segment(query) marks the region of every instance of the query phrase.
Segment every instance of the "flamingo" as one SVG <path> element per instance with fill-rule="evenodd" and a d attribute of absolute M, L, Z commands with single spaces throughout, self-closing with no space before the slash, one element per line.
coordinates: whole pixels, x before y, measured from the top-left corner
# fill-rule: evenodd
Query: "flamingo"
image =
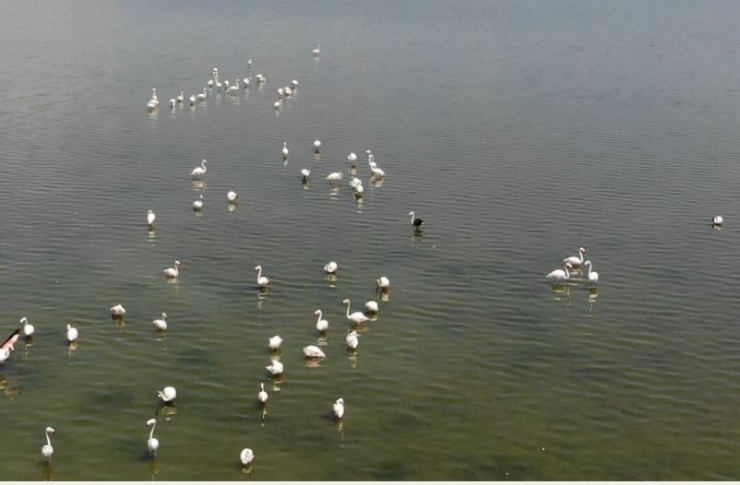
<path fill-rule="evenodd" d="M 147 214 L 147 221 L 149 226 L 152 227 L 153 227 L 156 217 L 155 213 L 150 209 Z"/>
<path fill-rule="evenodd" d="M 269 339 L 268 346 L 271 351 L 275 351 L 279 349 L 284 341 L 279 335 L 275 335 Z"/>
<path fill-rule="evenodd" d="M 163 271 L 167 278 L 177 278 L 179 275 L 179 267 L 181 263 L 177 260 L 173 262 L 175 267 L 167 268 Z"/>
<path fill-rule="evenodd" d="M 54 450 L 51 444 L 50 438 L 50 434 L 55 435 L 55 429 L 51 427 L 47 427 L 45 431 L 46 436 L 47 444 L 43 445 L 41 451 L 43 457 L 46 462 L 50 462 L 54 452 Z"/>
<path fill-rule="evenodd" d="M 166 403 L 170 403 L 176 399 L 177 393 L 175 388 L 171 386 L 167 386 L 161 391 L 157 391 L 158 397 L 162 399 Z"/>
<path fill-rule="evenodd" d="M 177 103 L 179 104 L 183 102 L 184 100 L 184 91 L 181 91 L 179 95 L 176 98 Z"/>
<path fill-rule="evenodd" d="M 417 217 L 415 217 L 415 215 L 414 211 L 410 211 L 408 214 L 411 218 L 410 220 L 412 225 L 416 228 L 420 228 L 424 223 L 425 222 L 421 219 Z"/>
<path fill-rule="evenodd" d="M 284 365 L 278 360 L 274 359 L 271 359 L 271 365 L 266 366 L 266 368 L 270 373 L 273 376 L 277 376 L 283 373 L 284 369 Z"/>
<path fill-rule="evenodd" d="M 258 286 L 263 287 L 261 288 L 267 287 L 269 283 L 269 279 L 267 277 L 263 277 L 262 274 L 262 269 L 261 265 L 259 265 L 254 268 L 256 272 L 257 271 L 258 271 L 257 282 Z"/>
<path fill-rule="evenodd" d="M 377 302 L 372 300 L 368 300 L 365 304 L 365 306 L 366 312 L 371 313 L 378 313 L 379 309 L 378 303 Z"/>
<path fill-rule="evenodd" d="M 205 164 L 207 163 L 207 159 L 203 159 L 200 166 L 193 169 L 191 173 L 191 177 L 194 179 L 200 179 L 206 172 L 206 168 Z"/>
<path fill-rule="evenodd" d="M 715 225 L 722 225 L 723 223 L 723 218 L 721 215 L 717 215 L 712 217 L 712 224 Z"/>
<path fill-rule="evenodd" d="M 156 93 L 156 89 L 152 87 L 152 98 L 148 101 L 147 106 L 148 110 L 152 111 L 156 109 L 158 107 L 159 103 Z"/>
<path fill-rule="evenodd" d="M 234 85 L 230 86 L 226 89 L 226 93 L 229 94 L 234 94 L 238 93 L 239 89 L 239 79 L 237 78 Z"/>
<path fill-rule="evenodd" d="M 353 162 L 357 160 L 357 156 L 354 152 L 350 152 L 347 158 L 348 158 L 349 161 Z"/>
<path fill-rule="evenodd" d="M 382 276 L 376 280 L 376 285 L 380 290 L 388 289 L 390 285 L 390 282 L 388 278 L 384 276 Z"/>
<path fill-rule="evenodd" d="M 167 313 L 163 312 L 160 319 L 157 319 L 153 320 L 153 324 L 160 330 L 166 331 L 167 329 Z"/>
<path fill-rule="evenodd" d="M 337 419 L 341 419 L 343 417 L 345 409 L 344 408 L 344 402 L 343 398 L 338 398 L 333 404 L 333 411 L 334 415 Z"/>
<path fill-rule="evenodd" d="M 310 174 L 310 169 L 304 168 L 302 170 L 301 168 L 302 179 L 304 182 L 308 181 L 308 178 Z"/>
<path fill-rule="evenodd" d="M 554 280 L 555 283 L 559 283 L 562 279 L 563 280 L 570 278 L 569 269 L 572 269 L 572 265 L 569 263 L 565 263 L 565 269 L 558 269 L 554 270 L 546 275 L 546 278 Z"/>
<path fill-rule="evenodd" d="M 227 198 L 230 202 L 234 202 L 237 200 L 238 196 L 238 194 L 234 191 L 229 191 L 227 194 Z"/>
<path fill-rule="evenodd" d="M 289 151 L 287 147 L 287 142 L 284 142 L 284 145 L 282 151 L 284 158 L 287 158 L 289 153 Z"/>
<path fill-rule="evenodd" d="M 147 427 L 151 426 L 149 437 L 147 441 L 147 446 L 151 457 L 156 457 L 157 451 L 159 447 L 159 440 L 153 436 L 156 425 L 156 419 L 152 418 L 146 422 Z"/>
<path fill-rule="evenodd" d="M 259 393 L 258 394 L 258 398 L 261 403 L 263 403 L 267 402 L 268 398 L 268 394 L 265 390 L 264 387 L 264 383 L 261 383 L 261 389 Z"/>
<path fill-rule="evenodd" d="M 338 181 L 343 179 L 343 173 L 341 172 L 334 172 L 329 174 L 326 178 L 326 180 L 330 182 L 330 183 Z"/>
<path fill-rule="evenodd" d="M 77 341 L 78 337 L 79 334 L 77 329 L 71 325 L 67 323 L 67 330 L 66 334 L 67 340 L 71 343 Z"/>
<path fill-rule="evenodd" d="M 192 207 L 194 211 L 201 211 L 203 207 L 204 199 L 204 198 L 203 194 L 199 194 L 199 199 L 197 199 L 192 203 Z"/>
<path fill-rule="evenodd" d="M 118 304 L 110 308 L 110 312 L 113 318 L 114 317 L 122 317 L 126 314 L 126 310 L 125 309 L 121 304 Z"/>
<path fill-rule="evenodd" d="M 321 358 L 325 358 L 326 356 L 324 352 L 318 347 L 313 345 L 310 345 L 303 348 L 304 356 L 307 358 L 314 358 L 312 359 Z"/>
<path fill-rule="evenodd" d="M 319 56 L 321 51 L 321 47 L 320 43 L 317 47 L 312 50 L 312 54 L 315 56 Z"/>
<path fill-rule="evenodd" d="M 316 327 L 319 332 L 325 332 L 328 330 L 329 324 L 328 320 L 322 318 L 322 311 L 318 308 L 313 314 L 318 316 L 318 318 L 316 323 Z"/>
<path fill-rule="evenodd" d="M 352 331 L 347 334 L 345 341 L 346 341 L 347 348 L 348 348 L 352 350 L 356 350 L 359 344 L 359 340 L 358 339 L 359 335 L 356 331 Z"/>
<path fill-rule="evenodd" d="M 355 312 L 350 315 L 350 299 L 344 299 L 343 304 L 347 305 L 346 314 L 347 318 L 352 321 L 356 324 L 360 324 L 370 319 L 361 312 Z"/>
<path fill-rule="evenodd" d="M 255 456 L 251 448 L 245 448 L 241 451 L 240 456 L 240 461 L 244 467 L 248 465 L 253 461 Z"/>
<path fill-rule="evenodd" d="M 594 286 L 597 284 L 599 277 L 598 273 L 594 271 L 592 271 L 592 264 L 590 260 L 586 260 L 588 261 L 584 262 L 584 266 L 588 266 L 588 273 L 587 275 L 589 280 Z"/>
<path fill-rule="evenodd" d="M 324 271 L 328 274 L 333 274 L 337 272 L 338 268 L 338 264 L 333 261 L 331 261 L 325 265 L 324 266 Z"/>
<path fill-rule="evenodd" d="M 20 319 L 20 323 L 22 326 L 24 335 L 28 337 L 29 336 L 31 336 L 34 332 L 34 326 L 29 323 L 28 324 L 28 320 L 25 316 Z"/>
<path fill-rule="evenodd" d="M 587 251 L 585 247 L 579 247 L 579 256 L 571 256 L 563 260 L 563 263 L 569 263 L 573 266 L 578 266 L 582 265 L 584 261 L 584 257 L 583 254 Z"/>
<path fill-rule="evenodd" d="M 203 89 L 202 93 L 197 94 L 195 97 L 197 101 L 205 101 L 207 96 L 207 88 L 205 87 L 203 87 Z"/>

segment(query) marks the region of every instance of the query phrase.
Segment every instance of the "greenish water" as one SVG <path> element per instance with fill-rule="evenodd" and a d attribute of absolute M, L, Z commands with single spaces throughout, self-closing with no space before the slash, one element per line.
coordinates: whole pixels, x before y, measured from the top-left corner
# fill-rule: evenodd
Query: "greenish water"
<path fill-rule="evenodd" d="M 19 342 L 11 358 L 0 365 L 4 427 L 0 477 L 11 480 L 581 480 L 737 480 L 738 403 L 737 258 L 738 107 L 736 2 L 441 1 L 348 2 L 8 2 L 0 19 L 3 101 L 0 105 L 0 165 L 3 171 L 0 253 L 0 335 L 9 334 L 23 315 L 37 328 L 32 342 Z M 267 82 L 231 97 L 210 90 L 205 104 L 168 108 L 169 98 L 200 92 L 215 66 L 224 80 L 264 74 Z M 565 286 L 553 289 L 543 277 L 584 244 L 600 278 L 595 290 L 578 273 Z M 345 350 L 345 297 L 356 311 L 370 298 L 380 301 L 379 318 L 366 324 L 356 356 Z M 282 379 L 269 379 L 267 340 L 276 333 L 284 337 Z M 356 152 L 365 195 L 356 201 L 348 182 L 348 152 Z M 40 453 L 46 425 L 55 427 L 53 464 L 45 467 Z M 158 459 L 148 460 L 146 420 L 157 416 Z M 307 366 L 301 348 L 320 343 L 328 356 L 316 366 Z M 163 407 L 155 393 L 168 384 L 178 388 L 176 407 Z M 297 92 L 275 111 L 276 89 L 298 79 Z M 367 149 L 387 174 L 381 184 L 369 181 Z M 250 476 L 242 472 L 237 456 L 247 446 L 256 454 Z M 257 290 L 253 268 L 259 263 L 272 282 L 267 293 Z M 209 163 L 202 187 L 188 174 L 204 157 Z M 341 396 L 347 407 L 341 424 L 331 420 L 332 403 Z M 80 329 L 79 344 L 71 350 L 64 338 L 68 322 Z M 313 312 L 320 307 L 331 326 L 320 339 Z M 157 334 L 151 322 L 163 312 L 169 314 L 167 335 Z M 261 381 L 270 395 L 264 417 L 256 400 Z M 411 210 L 428 222 L 416 235 L 406 215 Z M 327 279 L 321 267 L 332 259 L 340 264 L 336 280 Z M 373 282 L 383 274 L 392 282 L 383 301 Z M 182 261 L 178 282 L 168 282 L 161 271 Z M 107 310 L 120 302 L 128 311 L 118 326 Z M 159 111 L 146 113 L 152 86 L 160 97 Z M 346 177 L 334 190 L 323 178 L 336 170 Z M 148 208 L 158 214 L 154 233 L 145 224 Z M 722 231 L 708 225 L 713 214 L 725 215 Z M 240 204 L 230 210 L 225 193 L 237 190 Z M 206 201 L 201 214 L 190 208 L 201 193 Z M 302 185 L 300 169 L 311 168 L 309 183 Z M 311 143 L 318 137 L 323 143 L 318 157 Z"/>

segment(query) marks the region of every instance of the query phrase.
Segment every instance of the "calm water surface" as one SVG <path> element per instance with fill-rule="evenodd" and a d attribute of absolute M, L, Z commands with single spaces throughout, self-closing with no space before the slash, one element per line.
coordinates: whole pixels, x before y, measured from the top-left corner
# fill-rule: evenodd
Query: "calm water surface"
<path fill-rule="evenodd" d="M 242 480 L 238 452 L 247 445 L 256 452 L 252 480 L 740 479 L 738 287 L 738 141 L 740 4 L 728 1 L 472 1 L 321 2 L 5 1 L 1 26 L 0 165 L 2 169 L 0 263 L 1 336 L 10 333 L 24 314 L 36 328 L 36 336 L 1 365 L 3 438 L 0 442 L 0 478 L 17 480 Z M 354 310 L 376 295 L 374 281 L 385 274 L 393 283 L 376 321 L 367 324 L 356 356 L 345 352 L 345 297 Z M 200 92 L 215 66 L 225 80 L 263 73 L 268 81 L 232 97 L 209 92 L 206 103 L 169 109 L 168 98 Z M 584 244 L 601 278 L 595 291 L 577 274 L 568 285 L 552 289 L 543 277 Z M 356 202 L 346 181 L 333 192 L 323 178 L 330 172 L 349 170 L 347 153 L 356 151 L 365 197 Z M 322 344 L 328 356 L 318 367 L 306 367 L 300 348 L 318 341 L 313 312 L 320 307 L 331 326 Z M 267 378 L 267 339 L 276 333 L 284 337 L 282 381 Z M 158 416 L 159 458 L 146 459 L 146 420 Z M 40 453 L 46 425 L 55 427 L 53 465 L 45 468 Z M 382 184 L 370 184 L 365 152 L 369 148 L 387 175 Z M 163 409 L 155 393 L 167 384 L 178 387 L 177 407 Z M 276 89 L 298 79 L 298 91 L 275 112 Z M 194 186 L 188 174 L 204 158 L 210 162 L 203 187 Z M 331 403 L 343 396 L 347 411 L 341 426 L 330 420 Z M 178 283 L 168 283 L 161 272 L 176 259 L 183 262 Z M 271 396 L 264 421 L 255 400 L 262 381 Z M 273 283 L 264 295 L 254 286 L 257 263 Z M 151 321 L 164 311 L 170 316 L 167 336 L 156 334 Z M 64 338 L 67 322 L 79 327 L 79 345 L 70 350 Z M 121 326 L 111 320 L 107 309 L 120 302 L 129 310 Z M 341 266 L 336 281 L 326 280 L 321 266 L 332 259 Z M 415 235 L 406 213 L 412 209 L 429 223 Z M 154 86 L 162 104 L 154 114 L 144 108 Z M 144 222 L 148 208 L 157 213 L 156 231 L 150 234 Z M 237 210 L 230 210 L 224 194 L 231 189 L 240 194 Z M 725 215 L 722 231 L 708 225 L 713 214 Z M 199 193 L 206 199 L 202 214 L 190 210 Z M 311 168 L 310 183 L 301 185 L 301 168 Z M 323 141 L 320 156 L 313 156 L 313 139 Z M 291 152 L 285 164 L 280 151 L 285 140 Z"/>

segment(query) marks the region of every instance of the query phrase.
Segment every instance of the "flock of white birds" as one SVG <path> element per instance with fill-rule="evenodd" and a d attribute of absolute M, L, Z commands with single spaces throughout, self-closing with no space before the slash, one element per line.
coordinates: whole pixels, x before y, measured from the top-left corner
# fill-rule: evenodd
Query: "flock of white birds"
<path fill-rule="evenodd" d="M 248 89 L 252 82 L 263 84 L 267 79 L 261 74 L 236 80 L 232 85 L 227 79 L 221 83 L 218 68 L 213 68 L 211 76 L 202 91 L 186 98 L 184 92 L 169 100 L 169 107 L 174 108 L 188 101 L 193 106 L 206 100 L 210 92 L 222 92 L 228 95 L 236 95 L 242 89 Z M 356 353 L 359 343 L 359 335 L 356 329 L 379 313 L 379 304 L 371 299 L 364 304 L 364 311 L 351 312 L 351 300 L 347 298 L 342 301 L 346 308 L 346 318 L 351 322 L 345 340 L 347 352 Z M 24 316 L 18 328 L 0 345 L 0 363 L 8 360 L 18 339 L 23 335 L 28 338 L 34 333 L 34 328 Z M 279 355 L 284 341 L 278 334 L 268 339 L 271 363 L 266 368 L 270 377 L 278 379 L 284 373 L 284 367 Z M 357 178 L 356 155 L 353 151 L 348 155 L 350 179 L 349 183 L 356 199 L 361 199 L 364 191 L 361 179 Z M 154 417 L 145 422 L 150 429 L 147 448 L 151 457 L 156 457 L 161 442 L 154 435 L 157 422 Z M 376 163 L 371 150 L 367 150 L 371 182 L 381 180 L 387 175 Z M 298 84 L 298 80 L 293 80 L 290 85 L 277 89 L 277 100 L 274 105 L 276 109 L 281 106 L 282 100 L 295 94 Z M 53 427 L 47 427 L 45 431 L 46 441 L 41 450 L 44 461 L 50 462 L 54 453 L 50 436 L 57 432 Z M 319 361 L 327 356 L 319 346 L 309 345 L 302 348 L 305 358 L 310 361 Z M 255 455 L 252 449 L 244 448 L 238 456 L 245 471 L 250 471 Z M 387 299 L 391 281 L 385 276 L 381 276 L 374 283 L 383 301 Z M 156 393 L 165 404 L 172 404 L 177 396 L 176 388 L 167 386 Z M 329 322 L 323 316 L 322 310 L 318 309 L 313 314 L 317 316 L 316 329 L 323 337 L 329 328 Z M 66 324 L 66 336 L 71 348 L 76 347 L 80 331 L 70 324 Z M 173 266 L 163 270 L 166 280 L 177 280 L 180 275 L 180 260 L 175 260 Z M 345 413 L 344 399 L 340 397 L 333 402 L 332 411 L 335 420 L 341 420 Z M 202 182 L 207 171 L 205 158 L 189 175 L 196 182 Z M 263 291 L 269 287 L 270 281 L 263 273 L 262 267 L 258 265 L 254 268 L 257 273 L 256 286 Z M 163 311 L 160 317 L 152 322 L 158 332 L 166 332 L 168 328 L 167 314 Z M 127 311 L 120 303 L 110 308 L 111 318 L 122 321 Z M 262 382 L 257 396 L 264 418 L 266 404 L 269 397 Z M 160 109 L 156 89 L 152 87 L 152 97 L 146 105 L 148 111 L 152 112 Z M 335 277 L 340 267 L 334 260 L 323 266 L 325 275 Z M 341 170 L 329 174 L 325 179 L 333 186 L 342 181 L 345 175 Z M 416 232 L 420 231 L 424 221 L 416 216 L 414 212 L 409 212 L 410 222 Z M 155 230 L 156 214 L 152 209 L 147 211 L 147 225 L 150 233 Z M 204 199 L 202 192 L 192 204 L 193 211 L 203 211 Z M 226 195 L 231 211 L 238 200 L 238 194 L 230 190 Z M 287 162 L 290 151 L 284 141 L 282 150 L 283 160 Z M 304 184 L 310 175 L 310 169 L 301 169 Z M 316 155 L 320 152 L 321 141 L 317 139 L 313 143 Z M 559 277 L 553 272 L 548 277 L 554 276 L 559 281 L 568 278 L 567 267 L 563 276 Z M 322 48 L 319 44 L 312 52 L 315 57 L 319 56 Z M 252 70 L 252 59 L 247 60 L 247 69 Z M 202 188 L 203 184 L 193 185 L 197 188 Z"/>

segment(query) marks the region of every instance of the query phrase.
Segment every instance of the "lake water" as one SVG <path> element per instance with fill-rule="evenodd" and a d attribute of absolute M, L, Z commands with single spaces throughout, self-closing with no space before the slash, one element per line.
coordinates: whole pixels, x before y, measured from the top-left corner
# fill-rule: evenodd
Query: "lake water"
<path fill-rule="evenodd" d="M 0 20 L 1 151 L 0 337 L 10 333 L 23 315 L 37 328 L 32 342 L 22 342 L 0 369 L 1 396 L 0 478 L 14 480 L 577 480 L 740 480 L 739 272 L 738 217 L 740 77 L 740 4 L 729 1 L 428 1 L 376 2 L 318 1 L 5 2 Z M 345 351 L 345 297 L 360 310 L 382 274 L 392 282 L 376 321 L 366 323 L 356 356 Z M 230 97 L 210 90 L 204 103 L 168 108 L 168 99 L 200 92 L 216 66 L 221 80 L 265 74 L 266 82 Z M 552 288 L 544 276 L 583 245 L 600 278 L 596 290 L 578 273 L 567 284 Z M 268 378 L 268 337 L 283 336 L 283 379 Z M 365 194 L 356 201 L 348 184 L 348 152 L 355 152 Z M 46 425 L 55 427 L 53 464 L 45 466 L 40 453 Z M 148 460 L 146 420 L 157 417 L 158 458 Z M 319 342 L 328 356 L 315 367 L 307 366 L 301 348 Z M 155 393 L 167 384 L 178 388 L 176 407 L 163 407 Z M 387 176 L 371 184 L 365 152 L 370 149 Z M 275 111 L 276 89 L 298 79 L 297 92 Z M 250 474 L 243 473 L 237 455 L 246 446 L 256 454 Z M 192 183 L 189 172 L 205 158 L 209 163 L 202 187 Z M 254 267 L 260 264 L 272 282 L 266 294 L 256 288 Z M 167 282 L 162 271 L 177 259 L 183 262 L 178 282 Z M 325 339 L 314 329 L 316 308 L 331 322 Z M 347 412 L 339 424 L 331 419 L 332 403 L 342 396 Z M 64 335 L 68 322 L 80 329 L 79 343 L 70 350 Z M 122 325 L 112 321 L 108 309 L 119 302 L 128 310 Z M 157 334 L 151 322 L 165 311 L 170 319 L 166 335 Z M 264 418 L 255 398 L 262 381 L 270 395 Z M 326 278 L 321 266 L 332 259 L 340 264 L 336 281 Z M 336 191 L 323 178 L 334 170 L 346 173 Z M 422 233 L 414 233 L 407 212 L 427 220 Z M 158 112 L 146 112 L 152 86 L 161 100 Z M 145 223 L 148 208 L 158 215 L 153 234 Z M 225 195 L 237 190 L 240 204 L 230 210 Z M 726 217 L 721 231 L 709 225 L 714 214 Z M 200 214 L 190 208 L 201 193 L 206 201 Z M 302 184 L 300 169 L 310 168 L 309 184 Z M 323 141 L 317 157 L 311 143 Z"/>

